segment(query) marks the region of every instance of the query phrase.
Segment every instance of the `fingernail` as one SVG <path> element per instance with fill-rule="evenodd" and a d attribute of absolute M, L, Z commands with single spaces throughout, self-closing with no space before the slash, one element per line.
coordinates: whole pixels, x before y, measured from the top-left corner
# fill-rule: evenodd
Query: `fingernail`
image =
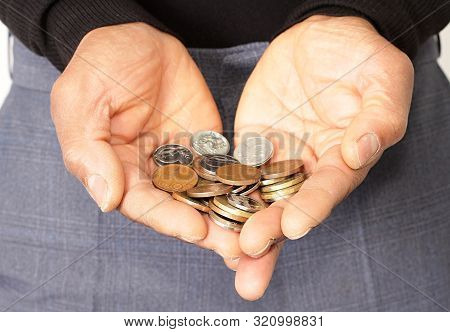
<path fill-rule="evenodd" d="M 92 198 L 93 198 L 102 211 L 106 211 L 104 205 L 106 202 L 108 187 L 108 186 L 105 180 L 100 175 L 94 174 L 89 177 L 87 181 L 87 189 Z"/>
<path fill-rule="evenodd" d="M 381 147 L 380 142 L 376 134 L 372 133 L 368 133 L 359 138 L 357 142 L 357 151 L 360 167 L 364 166 L 378 153 Z"/>
<path fill-rule="evenodd" d="M 233 257 L 229 259 L 233 262 L 239 262 L 240 258 L 239 255 L 238 257 Z"/>
<path fill-rule="evenodd" d="M 250 256 L 254 258 L 258 258 L 263 256 L 269 251 L 271 246 L 275 243 L 276 239 L 271 238 L 267 243 L 262 249 L 254 253 L 250 254 Z"/>
<path fill-rule="evenodd" d="M 301 238 L 308 234 L 311 230 L 313 228 L 309 228 L 307 231 L 293 236 L 289 236 L 289 239 L 294 240 L 300 239 Z"/>

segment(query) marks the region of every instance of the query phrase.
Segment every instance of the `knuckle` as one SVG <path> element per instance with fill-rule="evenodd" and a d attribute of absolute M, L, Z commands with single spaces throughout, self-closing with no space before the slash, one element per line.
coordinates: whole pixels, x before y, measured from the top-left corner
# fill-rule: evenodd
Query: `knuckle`
<path fill-rule="evenodd" d="M 405 53 L 400 51 L 399 53 L 398 51 L 398 60 L 395 62 L 398 63 L 399 67 L 405 75 L 407 77 L 413 77 L 414 75 L 414 67 L 412 62 L 409 56 Z"/>
<path fill-rule="evenodd" d="M 82 164 L 80 160 L 79 155 L 80 155 L 78 149 L 69 144 L 68 146 L 62 146 L 62 156 L 64 164 L 67 170 L 72 174 L 78 177 L 80 177 L 82 173 Z"/>
<path fill-rule="evenodd" d="M 407 126 L 407 119 L 402 116 L 399 114 L 395 114 L 389 113 L 385 119 L 384 121 L 385 121 L 389 136 L 392 140 L 392 142 L 387 142 L 394 144 L 399 141 L 403 138 L 406 132 Z"/>

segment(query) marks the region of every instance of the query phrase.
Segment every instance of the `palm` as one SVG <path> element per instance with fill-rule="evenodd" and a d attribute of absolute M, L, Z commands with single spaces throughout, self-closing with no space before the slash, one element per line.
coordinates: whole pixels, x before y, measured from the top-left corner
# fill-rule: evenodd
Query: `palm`
<path fill-rule="evenodd" d="M 194 209 L 173 199 L 169 194 L 155 188 L 150 177 L 156 167 L 151 158 L 153 152 L 158 146 L 168 143 L 187 143 L 191 133 L 201 130 L 222 131 L 221 120 L 213 99 L 200 72 L 184 47 L 176 39 L 143 24 L 133 24 L 100 29 L 83 40 L 71 62 L 57 84 L 66 88 L 79 81 L 86 85 L 77 99 L 71 103 L 65 98 L 60 100 L 65 104 L 74 104 L 85 114 L 80 130 L 90 136 L 90 157 L 117 162 L 98 162 L 111 179 L 109 183 L 114 202 L 103 210 L 108 210 L 120 203 L 119 210 L 129 218 L 147 225 L 164 234 L 180 238 L 220 252 L 224 256 L 238 256 L 240 252 L 236 236 L 218 228 Z M 60 129 L 59 136 L 68 168 L 77 173 L 70 164 L 74 158 L 69 155 L 73 152 L 79 154 L 79 149 L 70 148 L 64 132 Z M 63 111 L 54 102 L 53 115 L 57 129 L 63 127 L 59 124 L 73 114 Z M 73 115 L 80 117 L 80 113 Z"/>
<path fill-rule="evenodd" d="M 260 133 L 271 139 L 275 146 L 274 160 L 302 158 L 310 177 L 294 197 L 272 204 L 272 207 L 256 214 L 246 224 L 241 234 L 240 243 L 244 252 L 250 253 L 264 247 L 270 238 L 279 238 L 284 235 L 292 239 L 299 238 L 327 217 L 335 205 L 347 196 L 365 177 L 371 166 L 381 155 L 382 147 L 386 148 L 398 141 L 404 132 L 412 89 L 412 74 L 410 62 L 406 57 L 377 33 L 369 23 L 357 18 L 322 18 L 296 25 L 281 35 L 271 43 L 256 66 L 245 87 L 239 105 L 235 123 L 236 143 L 247 133 Z M 240 261 L 236 283 L 238 291 L 245 297 L 251 298 L 261 296 L 270 279 L 272 269 L 279 251 L 277 246 L 260 259 L 265 261 L 264 265 L 255 261 Z M 374 155 L 356 145 L 362 134 L 374 132 L 378 135 L 380 147 Z M 249 292 L 248 286 L 254 273 L 261 275 L 259 294 L 252 285 L 253 293 Z M 254 272 L 265 265 L 266 274 Z"/>

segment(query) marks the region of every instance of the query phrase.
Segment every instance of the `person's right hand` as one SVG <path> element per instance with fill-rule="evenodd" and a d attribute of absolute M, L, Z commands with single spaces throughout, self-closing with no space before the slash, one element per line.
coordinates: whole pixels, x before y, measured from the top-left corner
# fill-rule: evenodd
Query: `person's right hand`
<path fill-rule="evenodd" d="M 179 238 L 213 250 L 225 258 L 226 264 L 230 267 L 236 266 L 238 261 L 230 259 L 240 256 L 237 234 L 223 230 L 188 205 L 174 200 L 170 194 L 157 189 L 152 184 L 151 175 L 156 168 L 151 157 L 154 149 L 163 144 L 178 141 L 185 142 L 191 133 L 201 130 L 222 131 L 221 120 L 212 96 L 199 70 L 183 45 L 175 38 L 143 23 L 133 23 L 96 29 L 87 34 L 82 40 L 69 64 L 54 85 L 51 96 L 51 109 L 66 168 L 83 183 L 102 211 L 110 211 L 118 207 L 124 215 L 163 234 Z"/>

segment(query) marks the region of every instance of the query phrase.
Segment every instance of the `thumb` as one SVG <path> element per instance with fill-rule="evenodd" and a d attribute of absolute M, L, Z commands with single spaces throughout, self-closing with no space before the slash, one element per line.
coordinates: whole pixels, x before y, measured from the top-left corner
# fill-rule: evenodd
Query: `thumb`
<path fill-rule="evenodd" d="M 52 118 L 56 129 L 62 152 L 63 159 L 67 170 L 82 182 L 91 196 L 103 212 L 111 211 L 120 204 L 124 191 L 124 172 L 119 158 L 108 141 L 110 135 L 109 124 L 110 117 L 108 103 L 101 98 L 92 98 L 94 89 L 78 88 L 75 80 L 70 81 L 64 80 L 60 77 L 52 89 L 51 103 Z M 84 93 L 79 91 L 91 91 Z"/>

